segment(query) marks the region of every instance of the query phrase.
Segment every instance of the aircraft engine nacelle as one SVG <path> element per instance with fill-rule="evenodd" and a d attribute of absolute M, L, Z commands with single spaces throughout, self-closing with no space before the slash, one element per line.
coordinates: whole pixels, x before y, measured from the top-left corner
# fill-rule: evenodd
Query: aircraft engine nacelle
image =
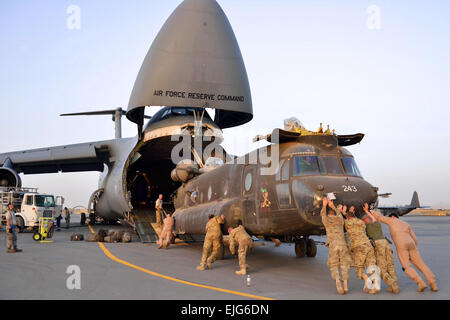
<path fill-rule="evenodd" d="M 5 167 L 0 167 L 0 187 L 21 187 L 22 185 L 21 179 L 19 175 L 13 170 L 9 168 Z"/>
<path fill-rule="evenodd" d="M 193 162 L 189 160 L 187 161 L 185 160 L 181 162 L 172 170 L 171 175 L 172 180 L 176 182 L 186 182 L 191 179 L 196 175 L 200 174 L 199 170 L 198 165 Z"/>

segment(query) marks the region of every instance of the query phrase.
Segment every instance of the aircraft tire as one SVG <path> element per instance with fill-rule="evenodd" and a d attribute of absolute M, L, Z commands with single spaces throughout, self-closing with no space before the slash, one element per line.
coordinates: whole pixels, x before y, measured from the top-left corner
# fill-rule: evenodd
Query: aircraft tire
<path fill-rule="evenodd" d="M 307 242 L 307 251 L 306 253 L 307 257 L 315 257 L 317 253 L 317 246 L 314 240 L 312 239 L 308 239 Z"/>
<path fill-rule="evenodd" d="M 23 232 L 25 228 L 24 224 L 24 220 L 21 216 L 17 216 L 16 218 L 17 228 L 18 229 L 18 233 L 22 233 Z"/>
<path fill-rule="evenodd" d="M 306 256 L 307 250 L 307 243 L 305 239 L 300 239 L 295 242 L 295 249 L 296 257 L 298 258 L 302 258 Z"/>

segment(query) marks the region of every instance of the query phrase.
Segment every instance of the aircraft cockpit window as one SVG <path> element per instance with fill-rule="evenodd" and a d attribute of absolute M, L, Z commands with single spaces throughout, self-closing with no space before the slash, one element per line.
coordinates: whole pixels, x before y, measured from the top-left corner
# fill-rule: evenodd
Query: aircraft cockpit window
<path fill-rule="evenodd" d="M 362 177 L 362 176 L 358 167 L 355 162 L 354 158 L 350 157 L 345 157 L 341 159 L 344 166 L 345 170 L 347 174 L 348 175 Z"/>
<path fill-rule="evenodd" d="M 325 156 L 321 157 L 323 162 L 325 165 L 327 173 L 330 174 L 335 175 L 333 174 L 339 175 L 343 175 L 344 173 L 341 165 L 340 162 L 336 156 Z"/>
<path fill-rule="evenodd" d="M 194 110 L 196 111 L 200 110 L 199 108 L 185 107 L 164 107 L 156 113 L 153 116 L 147 123 L 145 127 L 146 128 L 151 124 L 170 117 L 175 116 L 193 116 L 194 114 Z M 211 119 L 207 111 L 205 111 L 204 116 L 205 119 Z"/>
<path fill-rule="evenodd" d="M 296 156 L 294 162 L 294 176 L 309 175 L 322 174 L 323 170 L 319 164 L 318 157 L 316 156 Z"/>

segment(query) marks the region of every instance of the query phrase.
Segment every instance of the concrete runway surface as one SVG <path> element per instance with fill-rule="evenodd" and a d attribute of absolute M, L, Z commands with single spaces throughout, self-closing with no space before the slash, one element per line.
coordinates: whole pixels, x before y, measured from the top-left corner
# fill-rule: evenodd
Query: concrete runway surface
<path fill-rule="evenodd" d="M 206 300 L 229 299 L 371 299 L 450 299 L 450 217 L 406 217 L 419 239 L 419 250 L 424 260 L 436 275 L 440 292 L 434 293 L 428 289 L 423 293 L 417 293 L 415 284 L 403 273 L 396 257 L 396 265 L 401 291 L 399 295 L 388 293 L 384 282 L 380 294 L 372 296 L 362 292 L 363 282 L 358 280 L 352 268 L 349 284 L 350 292 L 342 297 L 338 295 L 326 264 L 329 249 L 319 244 L 316 258 L 295 259 L 294 244 L 284 244 L 276 249 L 273 243 L 254 248 L 248 259 L 251 286 L 247 288 L 246 277 L 234 275 L 234 271 L 238 269 L 237 257 L 214 262 L 211 270 L 198 271 L 194 268 L 199 264 L 202 248 L 202 243 L 172 245 L 168 250 L 158 250 L 156 244 L 141 244 L 136 237 L 132 243 L 104 244 L 105 251 L 98 243 L 70 242 L 71 233 L 82 233 L 86 236 L 90 234 L 89 227 L 74 227 L 69 230 L 63 229 L 53 236 L 54 243 L 40 243 L 32 240 L 32 232 L 18 234 L 18 245 L 24 252 L 11 254 L 6 253 L 6 236 L 3 228 L 0 234 L 0 240 L 3 246 L 0 252 L 0 299 L 181 299 Z M 66 283 L 69 276 L 66 269 L 73 264 L 80 267 L 81 289 L 68 290 Z M 314 237 L 315 240 L 325 241 L 325 237 Z M 385 235 L 389 236 L 387 228 L 383 226 Z M 79 225 L 74 217 L 71 224 Z M 95 231 L 104 226 L 94 226 Z"/>

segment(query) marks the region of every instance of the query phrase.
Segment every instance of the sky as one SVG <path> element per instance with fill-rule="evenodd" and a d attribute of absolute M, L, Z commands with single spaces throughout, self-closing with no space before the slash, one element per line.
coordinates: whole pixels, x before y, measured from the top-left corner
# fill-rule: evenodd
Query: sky
<path fill-rule="evenodd" d="M 409 204 L 414 190 L 418 191 L 422 205 L 450 208 L 450 132 L 448 125 L 450 118 L 450 35 L 450 1 L 395 1 L 245 0 L 218 0 L 231 23 L 244 58 L 252 94 L 254 117 L 248 124 L 224 131 L 226 149 L 231 153 L 241 155 L 257 147 L 251 140 L 255 134 L 267 134 L 277 127 L 283 127 L 283 120 L 295 116 L 309 129 L 316 130 L 321 122 L 328 124 L 339 134 L 366 133 L 361 144 L 349 147 L 365 179 L 384 192 L 393 192 L 392 197 L 380 202 L 386 205 Z M 109 116 L 60 118 L 58 114 L 121 107 L 126 108 L 140 66 L 153 40 L 166 19 L 181 1 L 123 0 L 20 0 L 0 0 L 0 109 L 2 113 L 0 152 L 4 152 L 109 139 L 114 138 L 114 125 Z M 68 206 L 87 205 L 90 194 L 98 187 L 98 173 L 66 173 L 62 174 L 22 176 L 24 186 L 39 188 L 41 192 L 63 195 Z M 123 137 L 136 135 L 135 125 L 123 119 Z M 79 9 L 79 25 L 74 24 L 72 6 Z M 151 114 L 158 110 L 154 107 L 146 112 Z"/>

